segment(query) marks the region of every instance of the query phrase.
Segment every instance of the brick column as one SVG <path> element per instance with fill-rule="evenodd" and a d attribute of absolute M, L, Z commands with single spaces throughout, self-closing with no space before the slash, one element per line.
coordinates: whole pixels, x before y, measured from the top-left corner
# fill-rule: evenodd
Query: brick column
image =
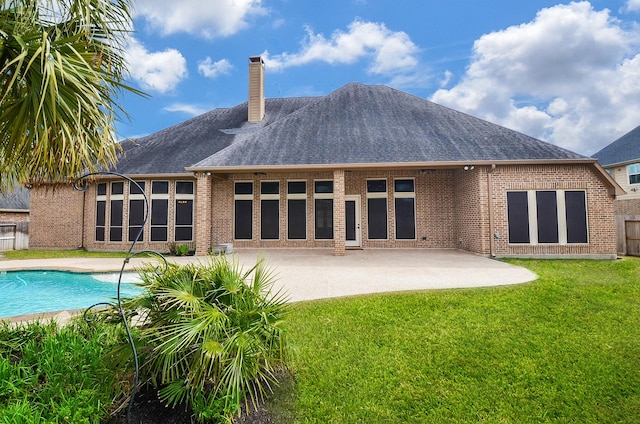
<path fill-rule="evenodd" d="M 334 214 L 334 255 L 339 256 L 345 255 L 346 228 L 345 223 L 345 170 L 334 170 L 334 174 L 333 178 L 334 182 L 334 206 L 333 210 Z"/>
<path fill-rule="evenodd" d="M 212 220 L 212 195 L 211 176 L 204 172 L 199 172 L 195 174 L 196 180 L 195 217 L 194 225 L 195 229 L 196 255 L 207 255 L 211 246 Z"/>

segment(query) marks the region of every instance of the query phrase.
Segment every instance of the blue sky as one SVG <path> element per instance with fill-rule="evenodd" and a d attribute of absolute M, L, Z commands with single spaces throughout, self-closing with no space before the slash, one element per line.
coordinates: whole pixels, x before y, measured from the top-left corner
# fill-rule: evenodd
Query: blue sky
<path fill-rule="evenodd" d="M 367 84 L 384 84 L 587 155 L 593 153 L 640 124 L 640 0 L 598 0 L 560 3 L 556 1 L 472 0 L 134 0 L 134 30 L 127 47 L 131 83 L 151 95 L 147 99 L 125 94 L 120 101 L 131 118 L 117 124 L 118 139 L 145 136 L 214 108 L 235 106 L 247 100 L 248 56 L 262 55 L 266 60 L 265 89 L 267 98 L 324 95 L 353 80 Z"/>

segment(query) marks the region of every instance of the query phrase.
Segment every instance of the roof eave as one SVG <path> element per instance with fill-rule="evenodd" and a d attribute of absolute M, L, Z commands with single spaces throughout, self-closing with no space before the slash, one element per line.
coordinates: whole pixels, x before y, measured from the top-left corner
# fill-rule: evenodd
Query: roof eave
<path fill-rule="evenodd" d="M 296 171 L 317 170 L 352 169 L 364 170 L 373 169 L 450 169 L 472 165 L 476 166 L 509 165 L 547 165 L 551 164 L 555 165 L 568 164 L 592 164 L 597 163 L 597 160 L 592 158 L 578 158 L 576 159 L 547 159 L 525 160 L 476 160 L 454 161 L 410 162 L 361 163 L 304 164 L 288 165 L 254 165 L 232 166 L 194 166 L 186 167 L 185 170 L 191 172 L 205 172 L 218 173 L 268 171 L 288 171 L 292 172 Z"/>

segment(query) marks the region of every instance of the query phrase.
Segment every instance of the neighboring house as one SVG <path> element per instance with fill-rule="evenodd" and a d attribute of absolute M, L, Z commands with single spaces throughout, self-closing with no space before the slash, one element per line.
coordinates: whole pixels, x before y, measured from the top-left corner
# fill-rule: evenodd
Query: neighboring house
<path fill-rule="evenodd" d="M 168 243 L 188 243 L 199 254 L 207 254 L 214 245 L 229 244 L 239 248 L 330 248 L 339 256 L 351 248 L 459 248 L 487 256 L 570 257 L 615 258 L 614 196 L 622 190 L 595 160 L 391 88 L 350 83 L 323 97 L 264 99 L 264 65 L 260 57 L 249 58 L 249 101 L 231 108 L 217 109 L 140 139 L 125 141 L 115 170 L 139 181 L 150 202 L 150 217 L 138 249 L 166 250 Z M 143 222 L 143 196 L 136 187 L 120 179 L 104 177 L 79 194 L 70 187 L 32 190 L 32 226 L 31 243 L 33 247 L 84 248 L 95 250 L 125 250 Z"/>
<path fill-rule="evenodd" d="M 13 191 L 5 193 L 0 193 L 0 251 L 28 248 L 29 218 L 29 190 L 22 187 L 16 187 Z"/>
<path fill-rule="evenodd" d="M 617 196 L 615 203 L 615 212 L 617 240 L 617 249 L 619 254 L 640 256 L 640 125 L 593 155 L 626 193 Z"/>

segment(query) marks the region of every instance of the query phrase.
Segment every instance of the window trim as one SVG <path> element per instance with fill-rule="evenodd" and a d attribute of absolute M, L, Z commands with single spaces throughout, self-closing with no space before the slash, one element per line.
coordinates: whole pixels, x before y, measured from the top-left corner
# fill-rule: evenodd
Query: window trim
<path fill-rule="evenodd" d="M 417 214 L 415 178 L 411 177 L 398 177 L 393 179 L 393 183 L 394 215 L 394 236 L 395 240 L 406 241 L 415 241 L 418 239 L 417 232 Z M 402 198 L 409 198 L 413 199 L 414 237 L 412 238 L 398 238 L 397 229 L 398 225 L 397 208 L 395 202 L 396 199 L 400 199 Z M 409 180 L 413 181 L 413 191 L 409 192 L 405 191 L 396 191 L 395 183 L 400 180 Z"/>
<path fill-rule="evenodd" d="M 365 183 L 367 216 L 367 239 L 377 241 L 387 241 L 390 239 L 389 222 L 389 186 L 387 178 L 367 178 Z M 386 237 L 382 238 L 371 238 L 371 229 L 370 220 L 371 218 L 369 202 L 370 199 L 385 199 L 385 231 Z M 369 192 L 368 181 L 385 181 L 385 192 L 373 191 Z M 394 233 L 395 231 L 395 224 L 394 226 Z"/>
<path fill-rule="evenodd" d="M 95 222 L 94 241 L 97 243 L 107 243 L 107 231 L 109 219 L 108 212 L 110 209 L 110 204 L 108 201 L 107 196 L 109 185 L 105 182 L 99 182 L 96 187 L 96 205 Z M 104 202 L 103 211 L 104 214 L 103 219 L 103 225 L 98 225 L 98 216 L 99 208 L 98 206 L 100 202 Z M 100 227 L 102 230 L 102 240 L 99 240 L 97 236 L 97 232 Z M 100 194 L 100 186 L 104 186 L 104 194 Z"/>
<path fill-rule="evenodd" d="M 293 180 L 287 180 L 286 182 L 287 186 L 286 191 L 287 189 L 286 199 L 287 203 L 286 208 L 286 241 L 299 241 L 308 239 L 308 227 L 307 229 L 308 221 L 308 213 L 307 215 L 308 207 L 308 187 L 307 180 L 295 179 Z M 289 220 L 290 216 L 289 201 L 292 200 L 304 200 L 304 206 L 304 238 L 290 238 L 290 233 L 289 228 L 290 222 Z M 305 183 L 305 193 L 289 193 L 289 182 L 298 183 L 302 182 Z"/>
<path fill-rule="evenodd" d="M 170 230 L 170 199 L 171 185 L 170 181 L 164 180 L 151 180 L 151 194 L 150 201 L 149 232 L 149 242 L 156 243 L 167 243 L 170 239 L 169 228 Z M 153 225 L 153 200 L 166 200 L 166 225 Z M 164 228 L 166 231 L 166 240 L 152 240 L 152 234 L 154 228 Z M 167 193 L 154 193 L 153 190 L 154 183 L 167 183 Z"/>
<path fill-rule="evenodd" d="M 335 191 L 334 182 L 332 179 L 314 179 L 313 182 L 313 235 L 314 241 L 322 241 L 335 240 L 335 216 L 333 216 L 333 211 L 332 213 L 331 234 L 332 232 L 331 238 L 317 238 L 317 234 L 316 209 L 316 200 L 331 200 L 334 208 L 335 208 L 334 191 Z M 329 180 L 332 184 L 332 192 L 316 192 L 316 183 L 319 182 L 329 182 Z"/>
<path fill-rule="evenodd" d="M 254 236 L 253 226 L 254 222 L 254 204 L 255 182 L 250 180 L 238 180 L 233 182 L 233 191 L 234 195 L 233 204 L 233 239 L 239 241 L 244 241 L 253 240 Z M 250 231 L 250 238 L 237 238 L 236 229 L 236 223 L 237 213 L 236 202 L 239 201 L 251 201 L 251 208 Z M 236 194 L 236 183 L 251 183 L 251 194 Z"/>
<path fill-rule="evenodd" d="M 629 185 L 636 185 L 640 184 L 640 163 L 633 163 L 635 164 L 630 164 L 626 166 L 627 174 L 627 180 Z M 637 181 L 636 182 L 632 182 L 632 177 L 636 177 Z"/>
<path fill-rule="evenodd" d="M 195 241 L 194 223 L 195 219 L 195 182 L 191 180 L 178 180 L 174 182 L 174 200 L 173 239 L 175 242 L 179 242 L 186 243 Z M 178 225 L 177 222 L 178 217 L 177 210 L 177 205 L 179 200 L 187 200 L 192 202 L 191 213 L 191 225 Z M 191 240 L 176 240 L 176 233 L 178 228 L 191 228 Z M 191 193 L 177 193 L 177 186 L 179 182 L 187 182 L 191 183 L 192 188 Z"/>
<path fill-rule="evenodd" d="M 135 188 L 137 191 L 137 186 L 133 183 L 129 181 L 129 192 L 127 204 L 127 240 L 133 243 L 131 230 L 132 226 L 131 221 L 132 214 L 131 213 L 131 202 L 143 200 L 142 209 L 142 232 L 137 242 L 141 242 L 144 241 L 145 235 L 145 219 L 144 221 L 146 205 L 144 204 L 146 189 L 146 181 L 141 181 L 137 180 L 134 182 L 139 185 L 142 190 L 142 193 L 132 193 Z M 138 227 L 137 225 L 132 227 Z"/>
<path fill-rule="evenodd" d="M 260 240 L 271 241 L 276 241 L 281 239 L 281 234 L 280 221 L 281 215 L 280 206 L 280 201 L 281 185 L 279 180 L 261 180 L 260 183 Z M 263 238 L 263 201 L 277 201 L 277 238 Z M 263 183 L 277 183 L 278 193 L 263 193 Z"/>

